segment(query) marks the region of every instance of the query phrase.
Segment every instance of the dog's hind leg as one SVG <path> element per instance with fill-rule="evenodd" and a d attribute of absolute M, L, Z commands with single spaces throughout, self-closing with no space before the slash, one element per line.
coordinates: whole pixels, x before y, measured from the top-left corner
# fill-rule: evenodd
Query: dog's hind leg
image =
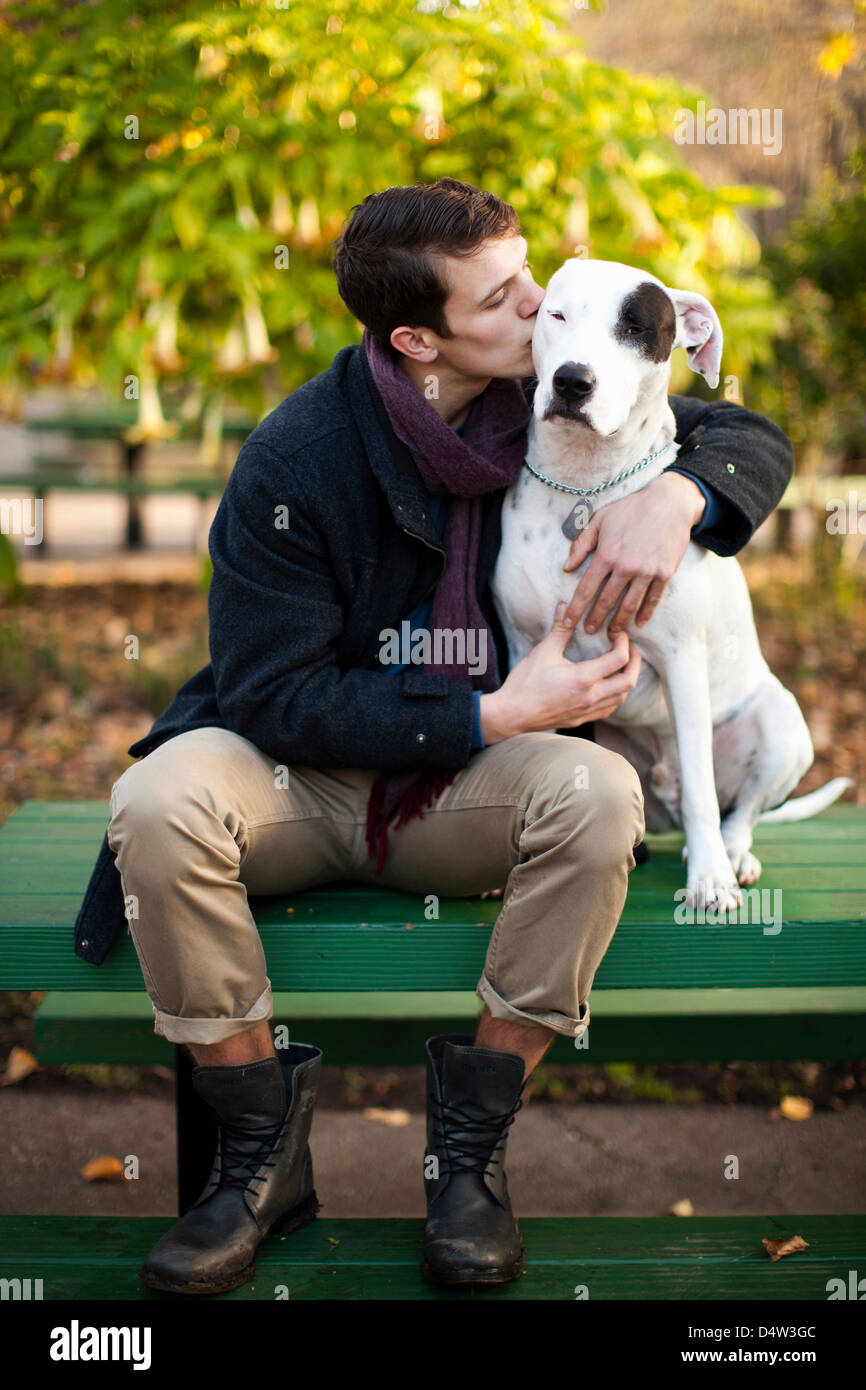
<path fill-rule="evenodd" d="M 730 861 L 740 885 L 750 885 L 756 883 L 763 867 L 752 851 L 753 828 L 757 815 L 752 801 L 745 801 L 732 813 L 722 821 L 721 830 Z"/>
<path fill-rule="evenodd" d="M 782 802 L 805 774 L 813 760 L 813 749 L 807 726 L 794 696 L 774 677 L 770 678 L 740 718 L 735 717 L 715 730 L 714 753 L 720 804 L 725 812 L 721 825 L 722 836 L 738 881 L 742 885 L 754 884 L 761 874 L 761 863 L 751 850 L 754 825 L 763 811 Z"/>

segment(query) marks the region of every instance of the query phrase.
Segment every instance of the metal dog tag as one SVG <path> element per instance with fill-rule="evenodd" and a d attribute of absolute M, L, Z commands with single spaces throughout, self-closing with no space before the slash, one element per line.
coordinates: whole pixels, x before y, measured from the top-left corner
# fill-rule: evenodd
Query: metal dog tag
<path fill-rule="evenodd" d="M 570 540 L 575 540 L 593 517 L 593 506 L 587 499 L 580 499 L 566 517 L 561 528 L 563 535 Z"/>

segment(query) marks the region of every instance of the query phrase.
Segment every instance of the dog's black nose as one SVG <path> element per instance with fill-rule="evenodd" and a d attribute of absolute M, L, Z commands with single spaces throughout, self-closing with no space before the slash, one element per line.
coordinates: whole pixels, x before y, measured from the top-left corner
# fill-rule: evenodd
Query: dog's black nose
<path fill-rule="evenodd" d="M 570 362 L 564 364 L 557 369 L 553 377 L 553 389 L 556 394 L 566 401 L 584 400 L 593 392 L 596 382 L 596 376 L 590 367 L 584 364 Z"/>

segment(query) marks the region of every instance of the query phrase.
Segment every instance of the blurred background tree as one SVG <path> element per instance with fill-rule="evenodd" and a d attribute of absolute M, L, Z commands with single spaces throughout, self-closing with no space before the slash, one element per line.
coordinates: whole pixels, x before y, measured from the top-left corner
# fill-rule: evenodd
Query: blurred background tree
<path fill-rule="evenodd" d="M 671 79 L 635 76 L 586 57 L 568 23 L 571 7 L 563 2 L 404 0 L 249 0 L 228 4 L 205 0 L 120 0 L 60 3 L 8 3 L 0 14 L 0 167 L 3 227 L 0 249 L 0 405 L 14 414 L 28 390 L 57 382 L 137 397 L 141 438 L 168 435 L 164 409 L 177 404 L 212 431 L 227 397 L 258 415 L 327 364 L 360 331 L 337 296 L 328 250 L 352 206 L 376 188 L 449 174 L 492 189 L 517 207 L 541 283 L 564 257 L 577 253 L 640 264 L 670 284 L 696 288 L 715 302 L 726 332 L 725 372 L 743 378 L 756 366 L 770 367 L 772 335 L 785 332 L 786 315 L 770 281 L 759 272 L 760 242 L 739 213 L 779 201 L 772 191 L 755 186 L 709 187 L 690 170 L 673 138 L 676 112 L 695 96 Z M 675 362 L 674 390 L 693 384 L 684 362 Z"/>
<path fill-rule="evenodd" d="M 863 152 L 866 148 L 866 0 L 786 0 L 783 7 L 756 0 L 666 0 L 663 25 L 655 8 L 640 0 L 617 0 L 576 16 L 575 26 L 595 58 L 628 70 L 670 75 L 694 84 L 717 109 L 758 108 L 779 114 L 780 149 L 771 159 L 757 141 L 690 145 L 686 152 L 690 167 L 710 184 L 771 183 L 781 196 L 777 203 L 743 211 L 763 246 L 762 268 L 786 310 L 786 324 L 741 383 L 745 405 L 768 414 L 789 433 L 796 447 L 798 473 L 866 473 L 863 373 L 866 326 L 866 231 Z M 732 339 L 727 334 L 723 370 L 727 372 Z"/>
<path fill-rule="evenodd" d="M 864 144 L 843 164 L 842 179 L 827 178 L 782 239 L 765 248 L 766 271 L 788 308 L 788 325 L 773 347 L 772 363 L 759 367 L 754 382 L 757 404 L 791 435 L 802 471 L 825 472 L 827 459 L 836 459 L 848 473 L 866 473 L 866 149 Z"/>

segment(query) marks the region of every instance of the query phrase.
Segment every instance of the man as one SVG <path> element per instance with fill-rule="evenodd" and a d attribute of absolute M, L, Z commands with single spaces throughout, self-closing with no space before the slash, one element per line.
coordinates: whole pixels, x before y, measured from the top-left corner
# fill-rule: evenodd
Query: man
<path fill-rule="evenodd" d="M 363 344 L 342 349 L 329 369 L 293 393 L 259 425 L 242 447 L 211 530 L 210 665 L 189 681 L 131 754 L 141 758 L 114 783 L 109 830 L 77 923 L 76 950 L 98 964 L 124 919 L 124 897 L 158 1033 L 190 1048 L 194 1086 L 219 1117 L 220 1143 L 211 1181 L 195 1206 L 155 1245 L 141 1275 L 151 1287 L 194 1294 L 231 1289 L 252 1275 L 257 1248 L 270 1230 L 290 1231 L 314 1218 L 317 1207 L 308 1139 L 321 1053 L 311 1044 L 273 1050 L 271 983 L 246 894 L 286 892 L 341 878 L 450 897 L 507 887 L 477 992 L 485 1003 L 476 1034 L 428 1041 L 428 1142 L 424 1171 L 428 1210 L 423 1266 L 429 1278 L 446 1283 L 504 1282 L 521 1272 L 524 1257 L 503 1174 L 506 1137 L 528 1079 L 558 1033 L 577 1038 L 588 1028 L 590 985 L 618 922 L 644 826 L 640 781 L 628 762 L 573 731 L 613 712 L 636 683 L 640 660 L 621 628 L 652 614 L 692 535 L 721 554 L 737 552 L 778 502 L 792 472 L 791 447 L 776 427 L 732 404 L 673 399 L 680 439 L 701 444 L 639 494 L 602 508 L 572 552 L 571 569 L 593 547 L 596 554 L 567 612 L 559 611 L 548 637 L 511 672 L 490 592 L 503 492 L 522 467 L 533 325 L 544 291 L 534 282 L 515 211 L 490 194 L 451 179 L 373 194 L 354 210 L 336 247 L 335 270 L 342 299 L 366 328 Z M 407 621 L 414 636 L 446 631 L 467 637 L 462 654 L 386 663 L 384 636 Z M 562 657 L 573 626 L 599 588 L 592 615 L 600 626 L 622 595 L 607 654 L 577 665 Z"/>

